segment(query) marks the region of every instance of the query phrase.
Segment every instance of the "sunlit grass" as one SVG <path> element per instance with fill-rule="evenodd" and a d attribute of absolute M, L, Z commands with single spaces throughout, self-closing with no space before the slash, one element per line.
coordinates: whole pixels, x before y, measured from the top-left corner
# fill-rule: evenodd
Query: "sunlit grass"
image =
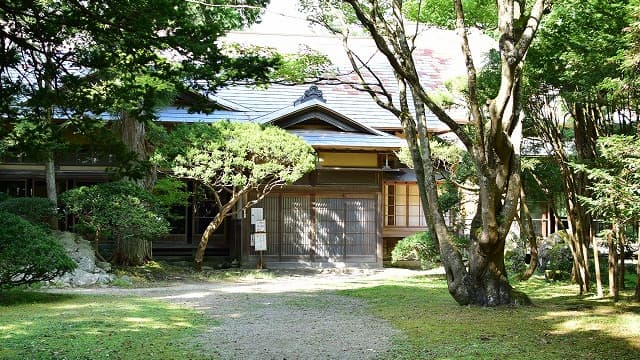
<path fill-rule="evenodd" d="M 212 324 L 212 320 L 197 312 L 155 300 L 126 297 L 63 295 L 16 291 L 0 293 L 0 359 L 200 359 L 211 358 L 210 354 L 203 354 L 199 348 L 197 338 L 203 331 L 205 324 Z"/>
<path fill-rule="evenodd" d="M 266 271 L 243 269 L 237 269 L 235 270 L 218 270 L 203 272 L 201 275 L 201 279 L 213 282 L 219 281 L 230 282 L 236 282 L 257 280 L 264 279 L 272 279 L 276 278 L 276 274 L 270 271 Z"/>
<path fill-rule="evenodd" d="M 341 294 L 362 298 L 369 304 L 375 315 L 385 319 L 402 332 L 394 341 L 394 349 L 385 356 L 390 359 L 600 359 L 637 359 L 640 349 L 640 304 L 622 302 L 615 304 L 607 300 L 594 300 L 588 297 L 580 298 L 575 295 L 577 287 L 564 283 L 546 283 L 543 279 L 537 278 L 516 286 L 530 295 L 535 305 L 526 307 L 511 307 L 489 308 L 457 305 L 447 292 L 446 283 L 443 279 L 416 278 L 405 281 L 390 282 L 376 287 L 342 291 Z"/>
<path fill-rule="evenodd" d="M 115 270 L 115 274 L 119 277 L 111 284 L 114 286 L 130 288 L 135 287 L 164 286 L 173 283 L 198 282 L 235 282 L 250 281 L 264 279 L 273 279 L 277 276 L 274 272 L 239 268 L 212 270 L 211 268 L 199 272 L 195 271 L 191 263 L 173 263 L 165 261 L 152 261 L 140 266 L 120 267 Z"/>

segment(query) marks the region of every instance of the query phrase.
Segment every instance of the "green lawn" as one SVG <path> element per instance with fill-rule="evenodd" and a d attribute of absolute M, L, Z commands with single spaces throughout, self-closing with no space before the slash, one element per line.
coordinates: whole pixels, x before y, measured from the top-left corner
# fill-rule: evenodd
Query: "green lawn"
<path fill-rule="evenodd" d="M 154 300 L 126 297 L 48 294 L 35 292 L 11 291 L 0 294 L 0 359 L 191 359 L 201 359 L 208 358 L 198 351 L 197 337 L 203 330 L 205 323 L 211 323 L 212 319 L 205 319 L 200 313 Z"/>
<path fill-rule="evenodd" d="M 354 290 L 339 291 L 340 294 L 365 299 L 376 316 L 386 319 L 401 332 L 394 340 L 394 348 L 386 357 L 391 359 L 638 359 L 640 352 L 640 305 L 624 301 L 614 304 L 608 301 L 575 296 L 576 287 L 560 283 L 549 284 L 538 278 L 515 285 L 530 295 L 535 305 L 528 307 L 483 308 L 457 305 L 448 294 L 444 280 L 422 277 Z M 198 336 L 216 322 L 196 311 L 154 300 L 131 297 L 46 294 L 37 292 L 9 291 L 0 294 L 0 359 L 211 359 L 211 354 L 203 353 Z M 327 306 L 326 298 L 317 296 L 297 305 L 307 307 Z"/>
<path fill-rule="evenodd" d="M 615 304 L 605 300 L 581 299 L 575 296 L 576 287 L 559 284 L 548 284 L 539 278 L 515 285 L 530 295 L 535 305 L 530 307 L 483 308 L 472 306 L 458 306 L 448 294 L 445 281 L 441 279 L 417 278 L 407 281 L 391 283 L 376 287 L 344 291 L 340 294 L 366 299 L 376 315 L 389 321 L 403 333 L 395 339 L 394 350 L 387 356 L 391 359 L 635 359 L 640 358 L 640 304 L 622 302 Z"/>

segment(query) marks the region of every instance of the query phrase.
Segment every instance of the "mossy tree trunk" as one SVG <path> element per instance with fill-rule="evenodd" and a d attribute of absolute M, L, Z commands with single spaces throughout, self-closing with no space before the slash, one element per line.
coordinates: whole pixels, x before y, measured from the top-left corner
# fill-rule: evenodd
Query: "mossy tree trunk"
<path fill-rule="evenodd" d="M 521 224 L 521 228 L 524 235 L 527 238 L 531 255 L 529 265 L 521 277 L 521 280 L 528 280 L 534 273 L 537 268 L 538 262 L 538 250 L 537 237 L 534 229 L 530 212 L 526 200 L 524 189 L 521 189 L 521 199 L 520 203 L 522 211 Z"/>
<path fill-rule="evenodd" d="M 511 224 L 517 213 L 521 183 L 519 146 L 521 141 L 523 116 L 520 89 L 522 72 L 527 51 L 536 32 L 545 8 L 545 1 L 537 0 L 529 7 L 525 7 L 523 1 L 501 0 L 496 2 L 500 45 L 501 65 L 500 86 L 496 97 L 485 102 L 479 95 L 476 70 L 467 34 L 462 1 L 454 0 L 456 27 L 466 68 L 467 84 L 465 95 L 470 117 L 469 126 L 463 127 L 449 116 L 434 100 L 423 85 L 413 54 L 416 45 L 413 41 L 417 35 L 405 29 L 403 1 L 397 0 L 387 2 L 346 0 L 352 9 L 358 22 L 368 31 L 381 54 L 385 57 L 393 71 L 398 88 L 399 96 L 386 91 L 388 86 L 348 45 L 348 31 L 343 31 L 345 49 L 362 91 L 368 92 L 377 104 L 392 113 L 401 121 L 416 173 L 424 214 L 439 244 L 441 258 L 447 276 L 449 293 L 458 303 L 491 306 L 530 302 L 527 297 L 514 291 L 509 284 L 505 271 L 503 250 Z M 471 227 L 469 265 L 464 263 L 459 250 L 455 246 L 439 205 L 433 159 L 430 152 L 430 136 L 427 126 L 427 110 L 443 122 L 465 147 L 476 166 L 479 191 L 477 212 Z M 320 14 L 321 22 L 338 34 L 334 19 L 325 19 Z"/>
<path fill-rule="evenodd" d="M 51 216 L 50 215 L 49 223 L 52 229 L 56 230 L 59 228 L 57 214 L 57 208 L 58 200 L 56 180 L 55 163 L 53 159 L 53 154 L 51 154 L 49 158 L 45 164 L 45 180 L 47 192 L 47 198 L 54 204 L 56 204 L 56 208 Z"/>
<path fill-rule="evenodd" d="M 119 265 L 134 266 L 144 265 L 147 262 L 152 260 L 152 242 L 144 239 L 134 238 L 127 239 L 120 239 L 116 241 L 113 255 L 111 262 Z"/>

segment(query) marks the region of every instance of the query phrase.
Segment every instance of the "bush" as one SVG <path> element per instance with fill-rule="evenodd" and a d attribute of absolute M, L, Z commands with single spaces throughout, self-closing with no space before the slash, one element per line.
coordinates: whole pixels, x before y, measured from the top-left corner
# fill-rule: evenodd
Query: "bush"
<path fill-rule="evenodd" d="M 525 250 L 519 247 L 505 253 L 505 267 L 508 274 L 521 274 L 525 271 L 527 267 L 526 260 L 527 254 Z"/>
<path fill-rule="evenodd" d="M 47 198 L 35 197 L 17 197 L 15 198 L 9 198 L 1 202 L 0 203 L 0 211 L 3 211 L 18 215 L 27 220 L 35 224 L 48 224 L 51 217 L 56 215 L 56 205 Z"/>
<path fill-rule="evenodd" d="M 163 218 L 161 209 L 156 205 L 156 201 L 152 194 L 135 184 L 130 182 L 123 181 L 95 185 L 90 187 L 81 187 L 69 190 L 61 195 L 61 199 L 66 206 L 68 211 L 77 217 L 79 224 L 84 231 L 91 230 L 95 235 L 96 246 L 99 240 L 109 237 L 115 241 L 114 262 L 126 265 L 140 265 L 151 258 L 151 241 L 155 238 L 168 233 L 168 222 Z"/>
<path fill-rule="evenodd" d="M 553 274 L 552 280 L 569 278 L 573 267 L 573 258 L 570 250 L 567 244 L 563 243 L 558 243 L 551 248 L 548 253 L 548 261 L 545 267 L 545 274 Z"/>
<path fill-rule="evenodd" d="M 0 288 L 4 288 L 50 280 L 76 268 L 77 264 L 67 255 L 63 247 L 54 237 L 49 230 L 42 226 L 35 225 L 16 215 L 6 212 L 0 212 Z"/>
<path fill-rule="evenodd" d="M 392 252 L 392 264 L 402 260 L 420 260 L 421 266 L 424 269 L 430 268 L 440 261 L 440 255 L 437 241 L 427 232 L 420 232 L 404 238 L 398 242 Z"/>

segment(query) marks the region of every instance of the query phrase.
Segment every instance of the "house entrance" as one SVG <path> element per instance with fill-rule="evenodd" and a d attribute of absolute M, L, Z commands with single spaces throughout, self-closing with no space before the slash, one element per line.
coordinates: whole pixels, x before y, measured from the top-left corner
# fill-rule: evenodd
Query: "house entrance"
<path fill-rule="evenodd" d="M 341 194 L 332 196 L 276 194 L 265 198 L 259 206 L 263 207 L 267 230 L 267 250 L 264 255 L 277 257 L 281 260 L 298 259 L 317 261 L 344 261 L 351 257 L 376 256 L 377 230 L 377 202 L 374 196 Z"/>

